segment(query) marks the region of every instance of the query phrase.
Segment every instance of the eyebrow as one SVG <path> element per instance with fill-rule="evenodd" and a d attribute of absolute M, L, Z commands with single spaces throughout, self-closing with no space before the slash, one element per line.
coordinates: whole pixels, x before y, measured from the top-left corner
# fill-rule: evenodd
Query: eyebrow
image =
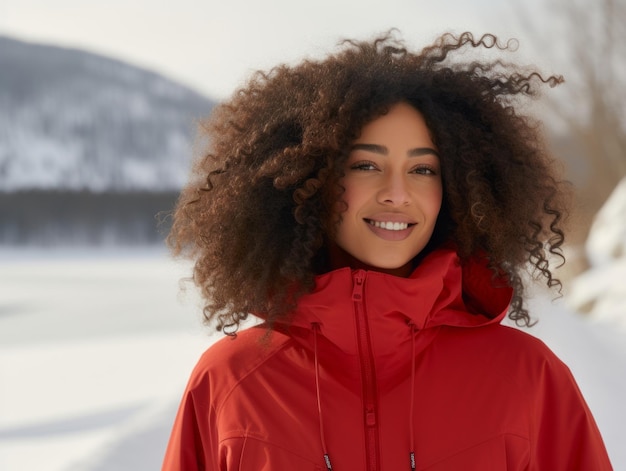
<path fill-rule="evenodd" d="M 384 155 L 388 155 L 389 151 L 387 147 L 382 145 L 374 144 L 362 143 L 358 143 L 351 146 L 351 151 L 356 150 L 362 150 L 379 154 Z M 435 149 L 427 147 L 420 147 L 411 149 L 407 153 L 408 157 L 413 157 L 432 154 L 439 157 L 438 153 Z"/>

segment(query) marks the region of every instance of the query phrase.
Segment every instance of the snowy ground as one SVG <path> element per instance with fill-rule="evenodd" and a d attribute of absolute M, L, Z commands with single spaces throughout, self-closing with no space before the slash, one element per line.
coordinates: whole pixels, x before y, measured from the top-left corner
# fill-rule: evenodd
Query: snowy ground
<path fill-rule="evenodd" d="M 201 324 L 195 294 L 179 295 L 178 280 L 187 274 L 187 265 L 170 261 L 163 252 L 153 249 L 122 251 L 0 251 L 0 471 L 145 471 L 158 469 L 179 399 L 190 371 L 201 352 L 215 339 Z M 542 319 L 530 332 L 543 339 L 571 367 L 602 431 L 616 470 L 626 470 L 626 450 L 624 446 L 626 415 L 626 328 L 604 321 L 590 321 L 571 313 L 560 303 L 552 303 L 539 296 L 532 302 L 533 312 Z"/>

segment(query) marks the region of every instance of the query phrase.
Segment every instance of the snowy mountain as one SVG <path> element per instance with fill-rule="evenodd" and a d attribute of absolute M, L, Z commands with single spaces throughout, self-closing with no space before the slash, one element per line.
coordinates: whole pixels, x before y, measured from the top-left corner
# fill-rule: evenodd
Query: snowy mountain
<path fill-rule="evenodd" d="M 195 119 L 209 114 L 214 102 L 189 89 L 152 72 L 115 60 L 83 51 L 23 42 L 0 36 L 0 188 L 3 192 L 29 189 L 84 190 L 99 191 L 174 190 L 180 188 L 187 177 L 191 155 L 191 139 L 195 130 Z"/>

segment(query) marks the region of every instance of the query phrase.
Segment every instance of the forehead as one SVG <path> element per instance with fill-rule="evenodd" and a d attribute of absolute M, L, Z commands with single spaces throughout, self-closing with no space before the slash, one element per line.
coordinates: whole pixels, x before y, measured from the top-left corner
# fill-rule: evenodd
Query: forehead
<path fill-rule="evenodd" d="M 391 106 L 387 112 L 371 120 L 363 126 L 359 135 L 354 142 L 359 143 L 382 140 L 407 142 L 434 147 L 430 131 L 421 112 L 409 104 L 404 102 L 400 102 Z"/>

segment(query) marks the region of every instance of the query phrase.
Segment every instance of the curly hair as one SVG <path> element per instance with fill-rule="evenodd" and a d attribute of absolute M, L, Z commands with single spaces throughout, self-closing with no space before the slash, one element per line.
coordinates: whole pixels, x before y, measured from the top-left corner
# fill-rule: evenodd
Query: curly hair
<path fill-rule="evenodd" d="M 518 112 L 523 98 L 535 96 L 540 85 L 554 86 L 564 80 L 559 76 L 543 77 L 540 73 L 499 59 L 467 58 L 467 51 L 478 53 L 512 49 L 510 43 L 503 45 L 490 33 L 478 38 L 467 32 L 460 35 L 444 34 L 432 45 L 414 54 L 390 34 L 368 42 L 344 41 L 341 51 L 322 60 L 307 60 L 295 66 L 281 65 L 266 73 L 259 71 L 201 124 L 199 137 L 206 147 L 201 158 L 196 161 L 191 182 L 181 192 L 168 242 L 174 254 L 187 256 L 195 261 L 193 281 L 199 286 L 206 303 L 203 310 L 206 321 L 217 320 L 217 328 L 233 334 L 250 313 L 261 313 L 270 326 L 279 318 L 286 319 L 300 296 L 314 288 L 314 276 L 328 269 L 326 243 L 332 206 L 341 198 L 340 180 L 349 148 L 365 124 L 385 113 L 394 103 L 407 102 L 422 113 L 440 154 L 445 200 L 428 250 L 447 240 L 455 243 L 462 261 L 478 253 L 486 253 L 494 274 L 505 275 L 515 291 L 508 316 L 522 325 L 532 323 L 523 302 L 523 272 L 530 268 L 551 287 L 561 285 L 550 269 L 550 260 L 556 256 L 565 262 L 560 249 L 565 239 L 562 226 L 568 200 L 555 166 L 542 141 L 539 124 Z"/>

